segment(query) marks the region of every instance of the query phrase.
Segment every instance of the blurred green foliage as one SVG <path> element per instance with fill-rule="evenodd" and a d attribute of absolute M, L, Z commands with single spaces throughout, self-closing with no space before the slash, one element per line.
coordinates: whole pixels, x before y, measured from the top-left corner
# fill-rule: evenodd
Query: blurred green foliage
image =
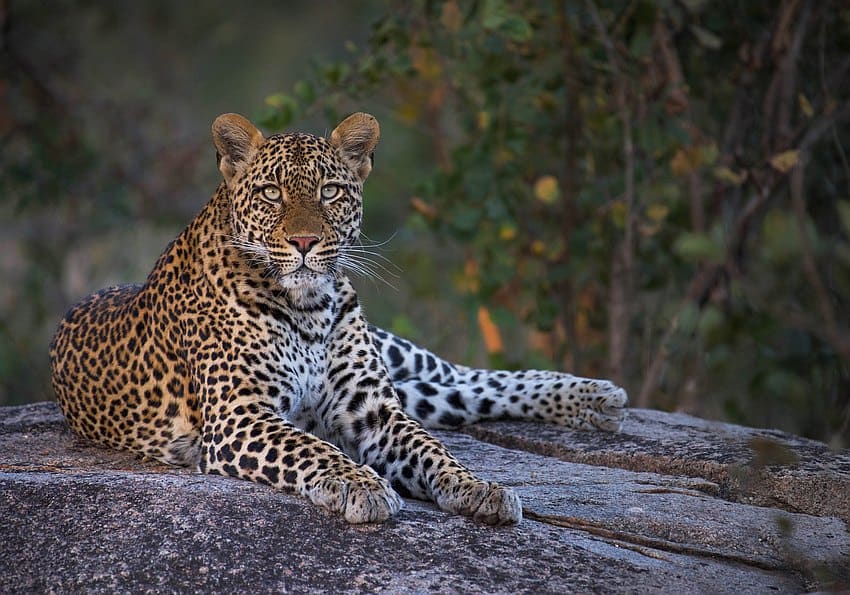
<path fill-rule="evenodd" d="M 237 111 L 259 118 L 269 129 L 329 130 L 351 110 L 378 114 L 385 131 L 367 193 L 365 231 L 394 261 L 382 274 L 398 291 L 365 281 L 357 282 L 370 319 L 465 363 L 518 367 L 549 367 L 618 380 L 629 390 L 634 405 L 673 409 L 760 426 L 772 426 L 845 445 L 850 441 L 850 68 L 850 8 L 839 0 L 780 0 L 774 3 L 691 0 L 588 0 L 573 2 L 513 0 L 311 3 L 254 2 L 237 11 L 221 0 L 211 0 L 200 13 L 192 3 L 64 0 L 47 5 L 26 0 L 0 0 L 0 273 L 0 404 L 50 398 L 45 351 L 57 319 L 72 302 L 105 284 L 141 280 L 168 239 L 193 216 L 218 183 L 207 128 L 218 112 Z"/>
<path fill-rule="evenodd" d="M 304 1 L 255 0 L 237 10 L 226 0 L 206 0 L 200 10 L 197 4 L 164 0 L 59 0 L 47 3 L 31 0 L 0 0 L 0 309 L 0 405 L 48 399 L 52 396 L 47 359 L 48 344 L 61 315 L 83 296 L 106 285 L 142 281 L 163 248 L 197 212 L 213 192 L 219 179 L 208 127 L 218 114 L 229 111 L 250 113 L 258 98 L 303 73 L 305 51 L 342 55 L 344 38 L 364 38 L 366 27 L 352 28 L 352 18 L 372 13 L 367 2 L 359 0 L 337 5 L 334 18 L 328 18 L 324 7 Z M 321 46 L 309 47 L 319 38 Z"/>
<path fill-rule="evenodd" d="M 454 291 L 463 296 L 495 361 L 520 366 L 547 364 L 581 374 L 611 377 L 628 388 L 635 405 L 680 409 L 757 425 L 771 425 L 846 444 L 850 430 L 850 146 L 850 7 L 839 0 L 763 3 L 697 0 L 544 2 L 530 0 L 432 1 L 388 1 L 365 47 L 349 46 L 349 59 L 318 64 L 290 90 L 267 96 L 262 122 L 274 130 L 322 113 L 331 126 L 351 107 L 388 102 L 393 117 L 415 129 L 428 144 L 431 158 L 419 163 L 410 226 L 426 225 L 441 239 L 465 247 L 455 259 Z M 532 349 L 518 360 L 506 355 L 504 334 L 527 341 Z"/>

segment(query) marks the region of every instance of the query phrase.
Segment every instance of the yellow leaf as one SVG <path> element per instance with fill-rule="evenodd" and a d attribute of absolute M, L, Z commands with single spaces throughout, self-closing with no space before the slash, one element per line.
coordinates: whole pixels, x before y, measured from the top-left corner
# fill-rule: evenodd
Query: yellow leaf
<path fill-rule="evenodd" d="M 280 108 L 285 105 L 287 98 L 285 94 L 279 93 L 275 93 L 277 94 L 270 95 L 265 98 L 265 103 L 269 106 L 275 108 Z"/>
<path fill-rule="evenodd" d="M 530 246 L 532 253 L 538 256 L 542 256 L 546 251 L 546 247 L 545 243 L 540 240 L 535 240 Z"/>
<path fill-rule="evenodd" d="M 657 223 L 659 223 L 665 219 L 669 213 L 669 208 L 667 205 L 660 203 L 653 203 L 648 207 L 646 212 L 649 219 Z"/>
<path fill-rule="evenodd" d="M 455 275 L 454 280 L 455 286 L 460 293 L 468 293 L 473 294 L 478 292 L 480 286 L 479 282 L 478 267 L 477 263 L 473 259 L 469 259 L 465 262 L 463 272 Z"/>
<path fill-rule="evenodd" d="M 681 148 L 676 151 L 670 163 L 671 169 L 674 175 L 681 177 L 686 176 L 694 171 L 698 165 L 695 158 L 694 151 L 690 148 Z"/>
<path fill-rule="evenodd" d="M 540 201 L 547 204 L 551 204 L 558 200 L 560 193 L 558 182 L 554 176 L 546 175 L 541 177 L 535 182 L 534 189 L 534 196 Z"/>
<path fill-rule="evenodd" d="M 615 226 L 621 229 L 625 227 L 627 211 L 627 206 L 623 200 L 617 200 L 612 203 L 610 209 L 612 220 Z"/>
<path fill-rule="evenodd" d="M 718 150 L 716 145 L 713 141 L 700 145 L 694 145 L 680 148 L 676 152 L 671 160 L 670 164 L 673 174 L 680 177 L 684 177 L 696 171 L 699 167 L 713 164 L 716 160 L 718 155 Z"/>
<path fill-rule="evenodd" d="M 804 115 L 810 118 L 814 115 L 814 110 L 809 100 L 803 93 L 798 93 L 798 101 L 800 108 Z"/>
<path fill-rule="evenodd" d="M 500 239 L 504 241 L 510 241 L 516 238 L 517 232 L 516 228 L 513 226 L 508 224 L 504 224 L 500 229 L 499 234 Z"/>
<path fill-rule="evenodd" d="M 715 178 L 721 181 L 729 183 L 735 186 L 740 186 L 745 181 L 747 176 L 746 172 L 741 173 L 737 173 L 730 168 L 725 166 L 718 166 L 713 171 Z"/>
<path fill-rule="evenodd" d="M 499 329 L 493 321 L 489 311 L 483 304 L 478 310 L 477 317 L 479 328 L 482 334 L 487 352 L 490 354 L 501 353 L 503 350 L 503 344 Z"/>
<path fill-rule="evenodd" d="M 483 111 L 478 112 L 477 117 L 477 124 L 480 130 L 486 130 L 489 126 L 491 118 L 489 111 Z"/>
<path fill-rule="evenodd" d="M 708 166 L 712 165 L 716 162 L 719 152 L 716 144 L 712 141 L 702 145 L 697 148 L 698 154 L 698 165 L 704 165 Z"/>
<path fill-rule="evenodd" d="M 769 161 L 772 167 L 783 174 L 788 172 L 798 164 L 799 160 L 799 150 L 789 150 L 777 154 L 771 157 Z"/>
<path fill-rule="evenodd" d="M 421 109 L 420 104 L 412 100 L 403 102 L 397 109 L 396 112 L 397 117 L 403 122 L 409 124 L 417 123 L 421 115 Z"/>

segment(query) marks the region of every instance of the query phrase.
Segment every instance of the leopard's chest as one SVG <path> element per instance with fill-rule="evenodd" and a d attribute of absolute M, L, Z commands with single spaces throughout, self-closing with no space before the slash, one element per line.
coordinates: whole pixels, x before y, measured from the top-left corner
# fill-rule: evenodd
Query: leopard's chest
<path fill-rule="evenodd" d="M 292 392 L 290 414 L 294 419 L 303 415 L 303 411 L 314 409 L 321 398 L 324 386 L 324 379 L 327 375 L 328 363 L 327 347 L 321 343 L 307 343 L 300 341 L 291 344 L 287 354 L 288 361 L 286 366 L 292 387 Z"/>
<path fill-rule="evenodd" d="M 333 346 L 338 339 L 342 313 L 346 312 L 344 300 L 349 293 L 336 291 L 336 286 L 331 283 L 318 287 L 316 291 L 289 291 L 286 295 L 258 296 L 251 293 L 249 285 L 236 285 L 237 293 L 222 310 L 226 315 L 216 321 L 223 334 L 230 336 L 232 344 L 239 346 L 239 360 L 250 363 L 245 371 L 251 376 L 247 384 L 253 387 L 261 400 L 271 401 L 279 415 L 305 429 L 313 426 L 322 413 L 322 403 L 326 401 L 329 390 L 328 378 L 338 356 Z"/>
<path fill-rule="evenodd" d="M 270 381 L 275 387 L 271 390 L 279 394 L 279 411 L 285 417 L 295 422 L 317 407 L 324 393 L 329 366 L 328 332 L 333 320 L 331 312 L 308 312 L 288 310 L 262 316 L 260 326 L 266 329 L 265 335 L 273 348 L 271 362 L 262 356 Z"/>

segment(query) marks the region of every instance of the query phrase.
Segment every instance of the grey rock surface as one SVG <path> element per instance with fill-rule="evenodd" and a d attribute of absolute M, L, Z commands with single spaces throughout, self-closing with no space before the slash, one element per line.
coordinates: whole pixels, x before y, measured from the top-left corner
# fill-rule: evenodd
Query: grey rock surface
<path fill-rule="evenodd" d="M 773 432 L 768 434 L 786 463 L 764 458 L 763 431 L 649 411 L 635 411 L 620 434 L 586 433 L 533 424 L 503 423 L 474 426 L 468 434 L 438 433 L 456 455 L 480 475 L 514 487 L 523 499 L 526 519 L 517 527 L 494 529 L 439 511 L 427 503 L 408 500 L 399 515 L 380 525 L 353 526 L 308 504 L 301 498 L 258 485 L 140 461 L 130 455 L 90 446 L 70 432 L 54 403 L 0 408 L 0 592 L 389 592 L 393 593 L 458 592 L 570 592 L 765 593 L 847 588 L 850 539 L 845 517 L 848 491 L 805 494 L 807 482 L 841 486 L 847 479 L 847 453 L 831 453 L 824 445 Z M 778 492 L 751 488 L 767 471 L 777 478 Z M 799 513 L 783 491 L 789 487 L 810 508 Z"/>
<path fill-rule="evenodd" d="M 756 429 L 730 424 L 703 420 L 693 416 L 632 408 L 621 433 L 614 440 L 602 433 L 566 431 L 556 427 L 528 423 L 504 422 L 475 426 L 467 430 L 472 436 L 511 448 L 517 448 L 569 461 L 631 470 L 648 471 L 666 475 L 682 475 L 704 479 L 715 484 L 725 499 L 823 516 L 837 516 L 850 524 L 850 452 L 833 452 L 826 444 L 774 430 Z"/>

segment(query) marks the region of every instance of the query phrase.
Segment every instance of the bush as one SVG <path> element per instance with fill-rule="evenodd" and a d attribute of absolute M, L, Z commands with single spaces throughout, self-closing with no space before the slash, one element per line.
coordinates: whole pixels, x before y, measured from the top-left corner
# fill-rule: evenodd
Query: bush
<path fill-rule="evenodd" d="M 469 251 L 458 263 L 457 292 L 467 296 L 495 363 L 525 366 L 531 361 L 505 361 L 500 334 L 518 326 L 530 328 L 535 361 L 623 382 L 637 406 L 658 406 L 786 429 L 828 439 L 850 433 L 850 242 L 850 170 L 845 139 L 850 138 L 850 9 L 840 1 L 783 0 L 779 3 L 606 1 L 577 3 L 494 0 L 475 2 L 389 1 L 364 50 L 352 46 L 350 60 L 319 64 L 290 91 L 268 97 L 263 123 L 275 129 L 319 113 L 335 124 L 340 106 L 390 101 L 395 119 L 423 131 L 429 140 L 433 164 L 412 189 L 411 221 L 426 223 L 439 237 L 463 243 Z"/>

